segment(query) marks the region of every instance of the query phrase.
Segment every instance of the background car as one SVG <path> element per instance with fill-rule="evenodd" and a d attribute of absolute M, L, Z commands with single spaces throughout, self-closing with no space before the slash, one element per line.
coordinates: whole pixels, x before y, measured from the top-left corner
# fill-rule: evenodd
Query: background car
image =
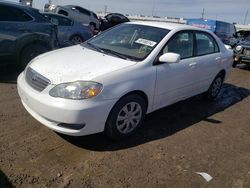
<path fill-rule="evenodd" d="M 0 64 L 11 63 L 18 63 L 24 68 L 28 62 L 36 56 L 42 53 L 52 50 L 56 46 L 57 42 L 57 27 L 49 22 L 44 16 L 39 13 L 39 11 L 30 7 L 13 3 L 0 2 Z"/>
<path fill-rule="evenodd" d="M 240 30 L 236 32 L 237 41 L 236 44 L 237 46 L 237 42 L 238 43 L 245 40 L 246 38 L 250 36 L 250 30 Z"/>
<path fill-rule="evenodd" d="M 117 13 L 111 13 L 107 15 L 102 19 L 101 18 L 101 23 L 100 30 L 103 31 L 116 25 L 122 23 L 131 21 L 127 18 L 127 17 L 121 14 Z"/>
<path fill-rule="evenodd" d="M 235 67 L 237 64 L 242 63 L 250 64 L 250 36 L 248 36 L 246 37 L 239 42 L 238 43 L 234 49 L 235 56 L 234 61 L 235 59 L 233 66 Z"/>
<path fill-rule="evenodd" d="M 63 47 L 71 45 L 79 44 L 87 40 L 93 36 L 92 32 L 89 27 L 80 23 L 74 21 L 65 16 L 52 13 L 42 13 L 43 15 L 53 23 L 57 25 L 58 29 L 58 43 L 60 47 Z"/>
<path fill-rule="evenodd" d="M 69 5 L 62 6 L 56 5 L 51 5 L 48 9 L 48 11 L 63 15 L 68 17 L 74 20 L 75 21 L 85 24 L 89 24 L 89 25 L 94 27 L 95 29 L 99 29 L 100 25 L 99 19 L 95 13 L 87 9 L 80 7 L 81 6 Z"/>

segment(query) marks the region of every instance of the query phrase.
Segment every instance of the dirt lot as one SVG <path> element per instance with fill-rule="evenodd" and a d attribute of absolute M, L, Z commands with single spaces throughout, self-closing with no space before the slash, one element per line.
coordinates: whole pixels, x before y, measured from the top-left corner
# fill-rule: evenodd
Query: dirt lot
<path fill-rule="evenodd" d="M 250 187 L 250 67 L 242 66 L 232 70 L 231 76 L 224 86 L 221 94 L 215 102 L 211 103 L 204 101 L 198 96 L 163 109 L 147 116 L 145 125 L 135 136 L 121 142 L 111 142 L 101 134 L 75 138 L 59 135 L 40 124 L 27 113 L 21 104 L 17 93 L 16 84 L 17 71 L 12 71 L 12 67 L 0 68 L 0 187 L 113 187 L 182 187 L 189 188 L 204 187 L 233 188 Z M 208 182 L 194 172 L 206 172 L 214 178 Z"/>

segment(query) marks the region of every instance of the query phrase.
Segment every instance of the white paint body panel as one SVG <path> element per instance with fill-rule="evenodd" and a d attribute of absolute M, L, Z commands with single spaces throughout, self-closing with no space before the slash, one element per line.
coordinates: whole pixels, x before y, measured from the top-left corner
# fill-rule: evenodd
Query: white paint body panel
<path fill-rule="evenodd" d="M 21 73 L 18 78 L 18 91 L 24 106 L 31 115 L 41 123 L 54 130 L 61 133 L 75 136 L 86 135 L 104 131 L 105 123 L 112 108 L 119 99 L 128 93 L 134 91 L 141 91 L 148 97 L 148 104 L 147 113 L 149 113 L 163 107 L 184 99 L 206 91 L 209 87 L 216 75 L 223 69 L 226 73 L 226 78 L 233 64 L 232 51 L 226 49 L 223 44 L 214 34 L 210 33 L 216 39 L 220 49 L 220 53 L 185 59 L 177 63 L 169 63 L 153 65 L 154 60 L 168 40 L 177 32 L 185 29 L 200 30 L 204 30 L 192 27 L 173 24 L 153 23 L 146 22 L 140 23 L 135 24 L 141 24 L 164 28 L 171 30 L 155 48 L 146 59 L 140 62 L 129 61 L 108 55 L 92 50 L 83 47 L 79 45 L 50 52 L 42 55 L 36 58 L 28 65 L 33 69 L 51 81 L 51 85 L 41 92 L 36 91 L 25 82 L 25 73 Z M 66 82 L 79 81 L 77 80 L 93 81 L 101 83 L 104 87 L 102 92 L 97 96 L 93 98 L 84 100 L 70 100 L 51 97 L 49 92 L 55 85 Z M 87 126 L 80 130 L 73 130 L 59 127 L 57 123 L 65 123 L 72 124 L 83 123 Z"/>

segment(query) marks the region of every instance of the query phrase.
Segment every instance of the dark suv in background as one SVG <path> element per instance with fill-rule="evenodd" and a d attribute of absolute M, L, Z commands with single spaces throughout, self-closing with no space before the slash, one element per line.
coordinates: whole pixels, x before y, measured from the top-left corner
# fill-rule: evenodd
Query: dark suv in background
<path fill-rule="evenodd" d="M 57 27 L 49 22 L 44 16 L 39 13 L 39 11 L 30 7 L 17 4 L 13 3 L 4 2 L 0 2 L 0 65 L 8 63 L 18 63 L 24 68 L 30 60 L 40 54 L 54 49 L 57 43 Z"/>
<path fill-rule="evenodd" d="M 100 30 L 103 31 L 110 28 L 114 26 L 125 22 L 129 22 L 130 20 L 125 16 L 121 14 L 117 13 L 111 13 L 107 15 L 102 19 L 101 18 L 101 23 Z"/>

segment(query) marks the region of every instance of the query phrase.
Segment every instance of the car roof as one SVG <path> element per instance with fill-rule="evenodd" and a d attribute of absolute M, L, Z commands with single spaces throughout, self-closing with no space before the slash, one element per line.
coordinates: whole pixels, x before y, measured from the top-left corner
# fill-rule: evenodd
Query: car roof
<path fill-rule="evenodd" d="M 1 1 L 0 4 L 3 5 L 11 6 L 24 9 L 31 10 L 37 10 L 33 8 L 19 3 L 8 1 Z"/>
<path fill-rule="evenodd" d="M 196 27 L 183 24 L 173 23 L 162 22 L 150 21 L 137 21 L 132 22 L 124 23 L 126 24 L 137 24 L 142 25 L 155 27 L 171 30 L 175 29 L 179 29 L 194 30 L 207 31 L 207 30 L 199 28 Z"/>

